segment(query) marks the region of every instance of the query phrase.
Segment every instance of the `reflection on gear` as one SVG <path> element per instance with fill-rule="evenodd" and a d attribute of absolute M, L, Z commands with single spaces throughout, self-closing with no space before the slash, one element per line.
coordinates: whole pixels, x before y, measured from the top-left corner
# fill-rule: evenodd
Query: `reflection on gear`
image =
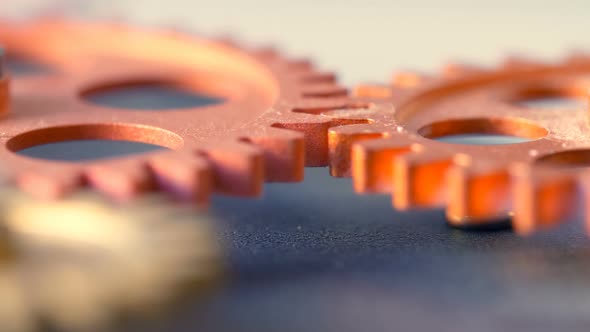
<path fill-rule="evenodd" d="M 48 72 L 12 77 L 11 110 L 7 109 L 7 79 L 5 73 L 0 82 L 0 111 L 6 113 L 0 123 L 0 142 L 5 148 L 0 150 L 0 158 L 20 187 L 36 195 L 58 197 L 82 186 L 90 186 L 120 199 L 154 189 L 165 191 L 178 197 L 205 202 L 211 191 L 247 196 L 260 194 L 263 181 L 297 181 L 302 180 L 305 154 L 309 165 L 325 164 L 325 156 L 312 148 L 305 153 L 303 141 L 310 117 L 298 111 L 330 107 L 339 107 L 347 91 L 336 84 L 334 74 L 317 72 L 307 60 L 288 60 L 271 49 L 248 50 L 226 40 L 208 40 L 173 31 L 136 29 L 113 23 L 96 24 L 47 19 L 33 22 L 0 22 L 0 41 L 13 57 L 34 60 L 50 68 Z M 224 99 L 224 103 L 186 109 L 144 112 L 101 107 L 84 100 L 84 96 L 117 88 L 143 84 L 152 84 L 204 92 L 214 97 Z M 82 139 L 101 139 L 124 140 L 155 144 L 174 150 L 103 161 L 72 163 L 68 164 L 18 156 L 16 152 L 36 145 Z M 322 124 L 324 129 L 344 122 L 326 119 Z"/>
<path fill-rule="evenodd" d="M 73 198 L 56 202 L 39 201 L 3 188 L 0 193 L 0 213 L 2 228 L 0 248 L 0 331 L 25 332 L 48 326 L 61 331 L 86 331 L 109 330 L 121 315 L 149 313 L 167 303 L 184 288 L 199 286 L 206 288 L 219 274 L 220 266 L 219 250 L 208 222 L 180 208 L 162 207 L 162 201 L 148 197 L 135 204 L 117 207 L 99 200 L 93 196 L 79 195 Z"/>
<path fill-rule="evenodd" d="M 500 68 L 488 70 L 462 65 L 449 65 L 438 78 L 412 73 L 403 73 L 395 76 L 391 85 L 364 85 L 357 88 L 353 100 L 363 106 L 356 110 L 320 112 L 324 117 L 362 121 L 368 123 L 331 128 L 329 132 L 331 173 L 336 176 L 352 176 L 357 192 L 392 192 L 394 206 L 400 209 L 446 205 L 450 223 L 462 227 L 487 225 L 514 214 L 514 228 L 521 233 L 528 233 L 538 228 L 555 224 L 576 209 L 577 187 L 588 183 L 580 166 L 590 166 L 590 133 L 587 110 L 539 109 L 523 106 L 522 101 L 533 98 L 568 96 L 585 97 L 590 84 L 590 57 L 577 54 L 560 63 L 551 64 L 513 58 L 506 61 Z M 437 137 L 458 134 L 500 134 L 528 138 L 524 143 L 489 146 L 461 145 L 435 141 Z"/>

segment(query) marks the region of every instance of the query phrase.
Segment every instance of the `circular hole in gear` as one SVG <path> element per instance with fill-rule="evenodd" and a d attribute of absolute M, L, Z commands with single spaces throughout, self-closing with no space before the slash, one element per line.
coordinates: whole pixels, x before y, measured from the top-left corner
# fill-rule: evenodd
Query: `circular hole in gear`
<path fill-rule="evenodd" d="M 113 158 L 130 155 L 138 154 L 165 149 L 164 147 L 144 143 L 114 140 L 76 140 L 71 141 L 43 144 L 21 150 L 17 152 L 17 154 L 33 158 L 60 161 L 77 161 L 79 162 Z"/>
<path fill-rule="evenodd" d="M 419 130 L 419 134 L 427 138 L 447 143 L 469 145 L 495 145 L 514 144 L 526 142 L 544 137 L 548 133 L 546 129 L 524 119 L 512 118 L 473 118 L 471 119 L 456 119 L 437 122 L 423 127 Z"/>
<path fill-rule="evenodd" d="M 39 159 L 59 161 L 80 162 L 120 157 L 166 149 L 179 149 L 183 143 L 181 138 L 175 134 L 158 128 L 118 124 L 116 125 L 86 125 L 55 127 L 40 129 L 24 133 L 11 138 L 6 144 L 8 149 L 20 155 Z"/>
<path fill-rule="evenodd" d="M 16 54 L 12 54 L 8 53 L 4 58 L 4 67 L 9 74 L 16 77 L 21 76 L 28 76 L 51 73 L 53 69 L 45 64 L 44 64 L 29 57 Z"/>
<path fill-rule="evenodd" d="M 539 158 L 536 161 L 537 164 L 559 167 L 564 168 L 586 168 L 590 167 L 590 149 L 579 149 L 573 150 L 564 151 L 546 155 Z"/>
<path fill-rule="evenodd" d="M 513 102 L 519 106 L 532 109 L 549 110 L 582 110 L 588 108 L 588 103 L 586 97 L 586 92 L 584 87 L 574 87 L 564 90 L 545 88 L 530 88 L 519 92 Z"/>
<path fill-rule="evenodd" d="M 140 83 L 118 84 L 91 89 L 82 93 L 82 97 L 90 103 L 111 108 L 120 109 L 150 111 L 177 110 L 182 109 L 190 109 L 214 105 L 222 103 L 224 99 L 219 97 L 210 95 L 181 85 L 170 84 L 161 82 L 144 82 Z"/>

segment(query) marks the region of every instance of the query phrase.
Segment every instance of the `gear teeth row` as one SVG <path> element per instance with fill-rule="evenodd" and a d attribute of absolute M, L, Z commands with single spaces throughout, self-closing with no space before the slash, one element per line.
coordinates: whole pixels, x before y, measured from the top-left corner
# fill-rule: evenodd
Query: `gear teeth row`
<path fill-rule="evenodd" d="M 120 200 L 126 200 L 147 192 L 155 190 L 165 191 L 180 199 L 206 203 L 212 192 L 241 196 L 256 196 L 261 194 L 263 182 L 293 182 L 302 180 L 304 164 L 304 148 L 302 134 L 288 131 L 285 135 L 281 130 L 281 135 L 276 139 L 270 134 L 258 137 L 254 136 L 242 142 L 229 142 L 222 144 L 216 144 L 214 148 L 203 148 L 191 155 L 172 152 L 167 152 L 155 155 L 140 162 L 134 159 L 120 159 L 81 167 L 65 174 L 61 168 L 44 167 L 44 169 L 32 169 L 21 172 L 17 175 L 19 186 L 34 195 L 52 198 L 62 197 L 82 186 L 89 186 Z"/>
<path fill-rule="evenodd" d="M 529 143 L 516 144 L 517 148 L 487 147 L 478 152 L 473 148 L 430 141 L 420 135 L 427 133 L 414 123 L 416 109 L 407 112 L 404 108 L 434 105 L 432 99 L 453 95 L 469 88 L 491 82 L 504 82 L 517 88 L 531 84 L 528 75 L 533 75 L 536 83 L 546 73 L 549 81 L 560 75 L 585 75 L 590 69 L 590 57 L 586 54 L 575 53 L 560 63 L 546 63 L 522 57 L 510 57 L 495 70 L 457 63 L 450 64 L 442 68 L 440 78 L 412 72 L 398 73 L 389 85 L 369 84 L 356 87 L 351 95 L 354 102 L 370 104 L 375 111 L 356 117 L 357 121 L 366 120 L 364 124 L 337 126 L 328 130 L 330 161 L 330 171 L 333 176 L 352 176 L 355 191 L 362 193 L 392 193 L 392 206 L 401 210 L 429 207 L 446 207 L 449 223 L 458 227 L 485 226 L 512 218 L 515 231 L 526 235 L 534 231 L 557 226 L 575 211 L 579 211 L 588 180 L 588 172 L 536 163 L 544 156 L 569 150 L 569 146 L 590 146 L 590 135 L 584 134 L 587 124 L 572 119 L 584 119 L 588 115 L 567 117 L 561 124 L 548 120 L 547 111 L 523 110 L 513 107 L 495 114 L 522 117 L 532 124 L 531 137 L 545 131 L 547 135 Z M 478 95 L 473 99 L 480 104 L 465 106 L 465 114 L 438 116 L 444 120 L 451 119 L 460 123 L 462 118 L 471 125 L 494 134 L 496 130 L 513 130 L 505 126 L 515 126 L 520 134 L 529 135 L 524 127 L 517 127 L 519 122 L 488 120 L 500 102 Z M 584 135 L 571 142 L 568 134 L 556 135 L 572 126 Z M 503 151 L 507 160 L 495 159 L 487 151 Z M 567 77 L 547 84 L 558 87 L 569 82 Z M 515 164 L 524 164 L 529 172 L 516 171 Z M 307 113 L 325 116 L 329 111 L 323 109 Z M 478 106 L 482 107 L 481 113 L 476 110 Z"/>

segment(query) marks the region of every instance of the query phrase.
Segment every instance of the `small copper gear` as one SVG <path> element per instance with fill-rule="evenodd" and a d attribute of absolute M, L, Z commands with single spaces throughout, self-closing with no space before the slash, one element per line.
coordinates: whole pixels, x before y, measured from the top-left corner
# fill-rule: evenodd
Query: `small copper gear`
<path fill-rule="evenodd" d="M 0 123 L 0 160 L 22 189 L 37 195 L 59 197 L 81 186 L 91 186 L 116 197 L 126 198 L 147 190 L 158 189 L 170 192 L 180 197 L 206 201 L 211 191 L 247 196 L 260 194 L 263 181 L 300 181 L 303 176 L 304 159 L 307 165 L 325 165 L 327 161 L 327 137 L 307 130 L 311 115 L 301 113 L 307 110 L 340 107 L 347 90 L 337 85 L 333 74 L 316 71 L 308 60 L 291 60 L 284 58 L 272 49 L 246 50 L 227 40 L 208 40 L 173 31 L 136 29 L 118 24 L 83 23 L 49 19 L 23 23 L 5 22 L 0 24 L 0 41 L 11 55 L 35 60 L 52 68 L 52 72 L 11 78 L 10 111 L 6 103 L 7 76 L 4 71 L 0 83 L 0 110 L 5 114 Z M 190 109 L 144 112 L 103 107 L 87 103 L 81 96 L 95 91 L 142 83 L 161 83 L 205 92 L 225 99 L 223 104 Z M 36 145 L 77 139 L 118 139 L 162 145 L 173 150 L 97 162 L 68 163 L 34 159 L 14 154 L 19 150 Z M 314 129 L 319 124 L 324 134 L 329 127 L 346 121 L 313 119 Z M 320 139 L 305 151 L 304 140 L 311 141 L 315 134 Z"/>
<path fill-rule="evenodd" d="M 144 197 L 131 204 L 117 206 L 91 194 L 78 193 L 60 201 L 39 200 L 5 187 L 0 189 L 0 291 L 0 330 L 8 332 L 28 332 L 50 327 L 60 331 L 112 331 L 121 315 L 146 314 L 154 313 L 188 290 L 199 288 L 203 290 L 210 288 L 221 275 L 222 268 L 220 250 L 208 218 L 198 215 L 188 209 L 166 205 L 160 197 Z"/>
<path fill-rule="evenodd" d="M 577 184 L 585 184 L 583 167 L 590 159 L 590 133 L 587 110 L 545 109 L 524 106 L 518 102 L 535 97 L 566 96 L 585 97 L 590 86 L 590 56 L 576 54 L 559 63 L 545 63 L 513 57 L 503 63 L 500 67 L 489 70 L 458 64 L 448 65 L 437 78 L 410 72 L 397 74 L 390 85 L 364 85 L 356 88 L 353 100 L 364 107 L 352 110 L 321 112 L 325 116 L 368 123 L 336 127 L 329 130 L 332 176 L 352 176 L 356 191 L 368 193 L 392 193 L 394 206 L 400 209 L 446 205 L 448 218 L 453 225 L 469 227 L 489 224 L 514 214 L 514 227 L 518 232 L 528 233 L 537 228 L 554 224 L 575 210 Z M 442 135 L 473 134 L 505 134 L 531 139 L 523 143 L 487 146 L 452 144 L 434 140 Z"/>

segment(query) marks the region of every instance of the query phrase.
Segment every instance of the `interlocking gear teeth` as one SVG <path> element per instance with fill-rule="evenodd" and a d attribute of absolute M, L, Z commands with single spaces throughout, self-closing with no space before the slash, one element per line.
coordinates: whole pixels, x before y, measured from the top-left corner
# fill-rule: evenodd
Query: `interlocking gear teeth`
<path fill-rule="evenodd" d="M 557 198 L 553 204 L 548 198 L 559 193 L 554 189 L 544 189 L 545 177 L 537 174 L 541 167 L 563 171 L 563 166 L 547 166 L 544 159 L 557 153 L 590 147 L 590 130 L 587 123 L 587 110 L 537 109 L 519 104 L 529 98 L 549 96 L 585 96 L 590 85 L 586 76 L 590 71 L 590 57 L 575 55 L 560 63 L 544 63 L 534 60 L 511 57 L 498 68 L 484 69 L 468 65 L 454 64 L 447 66 L 438 77 L 409 72 L 399 73 L 390 85 L 369 84 L 355 88 L 350 103 L 370 105 L 371 111 L 354 119 L 367 122 L 360 125 L 336 127 L 329 130 L 331 173 L 337 176 L 351 175 L 356 192 L 393 192 L 393 206 L 402 209 L 445 205 L 450 224 L 467 227 L 484 225 L 503 220 L 514 214 L 514 228 L 521 233 L 556 224 L 570 212 L 572 205 Z M 436 137 L 469 133 L 488 134 L 506 134 L 532 139 L 525 143 L 487 146 L 459 145 L 435 141 Z M 569 171 L 565 181 L 557 186 L 548 182 L 548 188 L 561 188 L 562 198 L 578 197 L 570 183 L 585 184 L 579 179 L 581 171 Z M 534 170 L 529 177 L 515 176 L 511 168 L 514 163 L 524 163 Z M 309 113 L 325 116 L 330 110 L 317 110 Z M 559 178 L 547 176 L 547 181 Z M 523 192 L 514 196 L 513 191 Z"/>
<path fill-rule="evenodd" d="M 182 198 L 206 202 L 210 190 L 243 196 L 258 195 L 264 181 L 301 181 L 304 165 L 328 165 L 327 131 L 330 127 L 355 121 L 310 116 L 324 111 L 352 108 L 346 89 L 338 85 L 334 74 L 315 70 L 308 59 L 285 59 L 273 48 L 247 49 L 234 42 L 201 39 L 178 32 L 153 29 L 132 29 L 121 24 L 103 24 L 72 22 L 61 20 L 41 20 L 36 22 L 0 23 L 0 41 L 15 55 L 36 60 L 53 68 L 52 72 L 13 79 L 12 112 L 0 123 L 1 141 L 6 147 L 0 153 L 9 171 L 24 189 L 34 194 L 53 197 L 62 196 L 82 186 L 94 187 L 114 197 L 125 199 L 150 190 L 163 190 Z M 195 88 L 226 99 L 226 103 L 194 109 L 159 112 L 140 112 L 102 107 L 83 102 L 80 97 L 93 92 L 143 82 L 166 83 L 191 89 Z M 115 160 L 72 164 L 35 160 L 15 155 L 14 151 L 40 144 L 77 139 L 120 139 L 162 145 L 176 151 L 154 153 Z M 4 77 L 0 89 L 7 89 Z"/>

